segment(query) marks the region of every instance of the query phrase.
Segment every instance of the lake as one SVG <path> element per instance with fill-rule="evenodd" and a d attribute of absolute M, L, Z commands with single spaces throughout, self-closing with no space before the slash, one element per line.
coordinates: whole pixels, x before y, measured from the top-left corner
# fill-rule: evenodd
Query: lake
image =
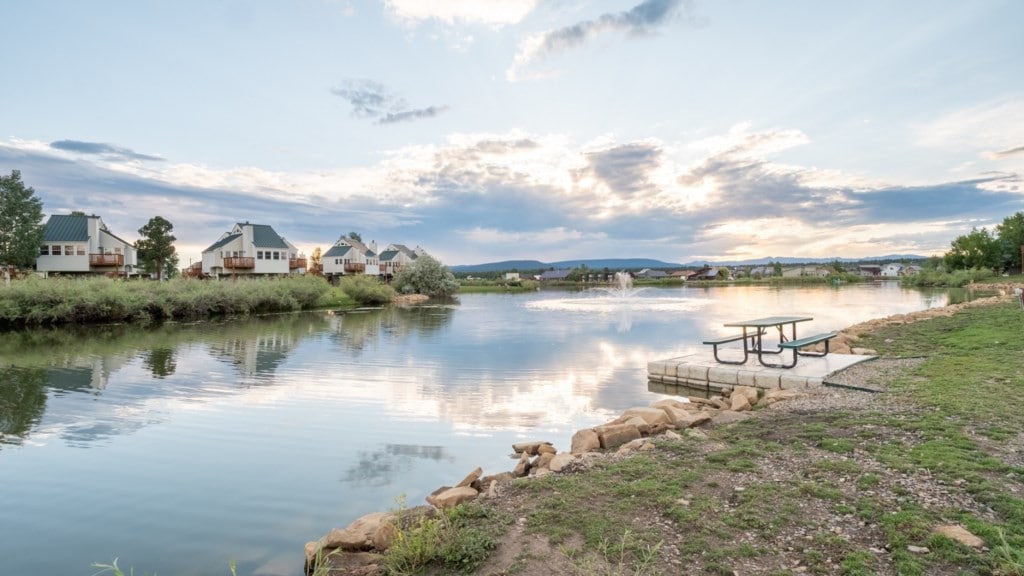
<path fill-rule="evenodd" d="M 837 330 L 868 319 L 948 304 L 950 293 L 913 291 L 886 282 L 860 285 L 800 287 L 690 287 L 462 295 L 456 304 L 340 313 L 315 312 L 193 324 L 171 324 L 145 329 L 121 326 L 0 333 L 0 574 L 93 575 L 91 563 L 118 560 L 122 569 L 172 575 L 229 574 L 229 562 L 236 562 L 239 575 L 301 575 L 304 544 L 367 513 L 395 508 L 400 499 L 414 507 L 439 486 L 453 484 L 480 465 L 486 475 L 512 469 L 511 444 L 527 440 L 547 440 L 566 451 L 574 431 L 605 422 L 629 407 L 648 404 L 664 396 L 647 391 L 646 363 L 698 350 L 705 336 L 727 333 L 724 322 L 774 314 L 810 315 L 807 331 Z"/>

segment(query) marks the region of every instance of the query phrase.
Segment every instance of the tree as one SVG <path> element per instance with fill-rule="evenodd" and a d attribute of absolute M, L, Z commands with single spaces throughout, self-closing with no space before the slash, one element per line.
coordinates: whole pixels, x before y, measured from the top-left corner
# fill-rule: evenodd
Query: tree
<path fill-rule="evenodd" d="M 998 240 L 1000 245 L 1000 256 L 1004 268 L 1015 268 L 1019 270 L 1022 265 L 1022 248 L 1024 248 L 1024 212 L 1018 212 L 1013 215 L 1005 218 L 1002 224 L 996 227 Z"/>
<path fill-rule="evenodd" d="M 418 293 L 433 297 L 443 297 L 450 296 L 459 290 L 459 285 L 453 274 L 439 261 L 425 254 L 418 257 L 415 261 L 399 270 L 392 283 L 394 289 L 401 293 L 408 294 Z"/>
<path fill-rule="evenodd" d="M 144 270 L 148 273 L 155 272 L 158 280 L 163 278 L 163 271 L 166 267 L 169 272 L 177 268 L 178 258 L 173 244 L 177 238 L 172 234 L 173 226 L 170 222 L 159 216 L 155 216 L 144 226 L 137 231 L 141 237 L 136 243 L 138 254 Z"/>
<path fill-rule="evenodd" d="M 783 267 L 781 263 L 777 261 L 771 264 L 773 271 L 773 276 L 779 277 L 783 276 Z"/>
<path fill-rule="evenodd" d="M 969 234 L 957 237 L 951 244 L 952 249 L 944 255 L 944 262 L 949 270 L 980 268 L 995 268 L 999 266 L 1000 245 L 997 239 L 985 228 L 978 229 L 974 228 Z"/>
<path fill-rule="evenodd" d="M 33 187 L 25 187 L 21 179 L 20 171 L 13 169 L 9 177 L 0 175 L 0 265 L 12 265 L 22 268 L 29 268 L 33 266 L 38 256 L 44 230 L 43 223 L 42 201 L 35 197 Z"/>
<path fill-rule="evenodd" d="M 316 246 L 313 251 L 310 258 L 312 266 L 316 267 L 320 266 L 322 259 L 322 254 L 321 247 Z"/>
<path fill-rule="evenodd" d="M 348 238 L 359 242 L 362 242 L 362 238 L 360 234 L 354 231 L 352 231 L 348 234 Z"/>

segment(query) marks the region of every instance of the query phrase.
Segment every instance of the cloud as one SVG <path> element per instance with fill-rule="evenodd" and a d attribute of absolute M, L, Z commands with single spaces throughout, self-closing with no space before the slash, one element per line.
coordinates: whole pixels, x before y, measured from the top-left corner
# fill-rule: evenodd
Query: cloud
<path fill-rule="evenodd" d="M 339 86 L 331 89 L 332 93 L 348 101 L 352 107 L 352 113 L 354 117 L 375 119 L 377 124 L 391 124 L 434 117 L 448 110 L 448 106 L 432 106 L 417 109 L 411 108 L 404 99 L 390 92 L 380 83 L 365 79 L 350 79 L 345 81 Z"/>
<path fill-rule="evenodd" d="M 431 106 L 427 108 L 406 110 L 398 112 L 388 112 L 378 120 L 378 124 L 389 124 L 425 118 L 431 118 L 448 110 L 448 106 Z"/>
<path fill-rule="evenodd" d="M 101 215 L 114 232 L 127 239 L 152 216 L 161 215 L 175 224 L 183 257 L 195 257 L 235 221 L 268 223 L 308 253 L 315 246 L 327 246 L 341 234 L 356 229 L 368 240 L 420 244 L 449 264 L 523 258 L 550 260 L 610 256 L 642 256 L 682 262 L 703 258 L 784 256 L 849 257 L 895 252 L 943 251 L 951 239 L 975 226 L 989 226 L 1024 207 L 1019 174 L 1000 172 L 933 184 L 868 183 L 837 171 L 777 162 L 775 155 L 811 141 L 799 130 L 756 130 L 740 125 L 724 134 L 694 142 L 665 142 L 654 138 L 621 142 L 610 136 L 579 144 L 564 135 L 520 132 L 454 134 L 435 144 L 406 146 L 381 153 L 379 162 L 364 167 L 285 172 L 246 167 L 219 169 L 167 161 L 155 164 L 109 163 L 99 154 L 70 153 L 37 141 L 0 142 L 0 172 L 16 168 L 41 197 L 47 214 L 81 210 Z"/>
<path fill-rule="evenodd" d="M 104 143 L 89 142 L 73 140 L 60 140 L 49 143 L 49 146 L 54 149 L 82 154 L 98 155 L 113 159 L 153 161 L 164 161 L 161 157 L 137 153 L 127 148 L 118 147 Z"/>
<path fill-rule="evenodd" d="M 1008 149 L 995 152 L 992 155 L 997 158 L 1005 157 L 1024 154 L 1024 146 L 1020 146 Z"/>
<path fill-rule="evenodd" d="M 519 22 L 534 10 L 539 0 L 475 0 L 468 2 L 464 0 L 385 0 L 384 4 L 387 10 L 396 17 L 413 25 L 426 20 L 436 20 L 448 25 L 459 23 L 479 23 L 497 28 Z"/>
<path fill-rule="evenodd" d="M 597 19 L 583 21 L 572 25 L 530 36 L 522 42 L 511 66 L 506 72 L 506 78 L 510 81 L 515 81 L 523 77 L 525 72 L 533 62 L 579 47 L 606 33 L 619 32 L 634 36 L 647 35 L 670 18 L 681 3 L 685 3 L 687 12 L 690 12 L 690 3 L 686 0 L 645 0 L 628 11 L 601 14 Z"/>

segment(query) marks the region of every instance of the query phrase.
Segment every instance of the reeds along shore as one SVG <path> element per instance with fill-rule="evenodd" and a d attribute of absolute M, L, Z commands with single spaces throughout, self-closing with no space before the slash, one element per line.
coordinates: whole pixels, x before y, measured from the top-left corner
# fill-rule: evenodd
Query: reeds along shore
<path fill-rule="evenodd" d="M 205 282 L 183 279 L 162 282 L 140 281 L 128 282 L 103 278 L 74 279 L 36 278 L 19 279 L 0 289 L 0 326 L 11 327 L 74 324 L 203 319 L 216 316 L 295 311 L 317 307 L 330 287 L 321 277 L 288 277 L 284 278 L 238 281 Z"/>

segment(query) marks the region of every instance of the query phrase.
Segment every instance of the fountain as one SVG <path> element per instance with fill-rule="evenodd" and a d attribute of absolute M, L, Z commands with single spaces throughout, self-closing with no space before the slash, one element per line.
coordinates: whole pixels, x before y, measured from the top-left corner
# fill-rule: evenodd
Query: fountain
<path fill-rule="evenodd" d="M 620 314 L 624 312 L 654 311 L 665 312 L 674 312 L 697 309 L 705 305 L 709 300 L 685 296 L 677 289 L 650 289 L 645 287 L 637 288 L 633 287 L 633 277 L 627 272 L 621 271 L 615 273 L 609 285 L 593 287 L 569 296 L 545 297 L 527 303 L 526 308 L 540 310 L 557 310 L 575 312 L 606 314 Z"/>

